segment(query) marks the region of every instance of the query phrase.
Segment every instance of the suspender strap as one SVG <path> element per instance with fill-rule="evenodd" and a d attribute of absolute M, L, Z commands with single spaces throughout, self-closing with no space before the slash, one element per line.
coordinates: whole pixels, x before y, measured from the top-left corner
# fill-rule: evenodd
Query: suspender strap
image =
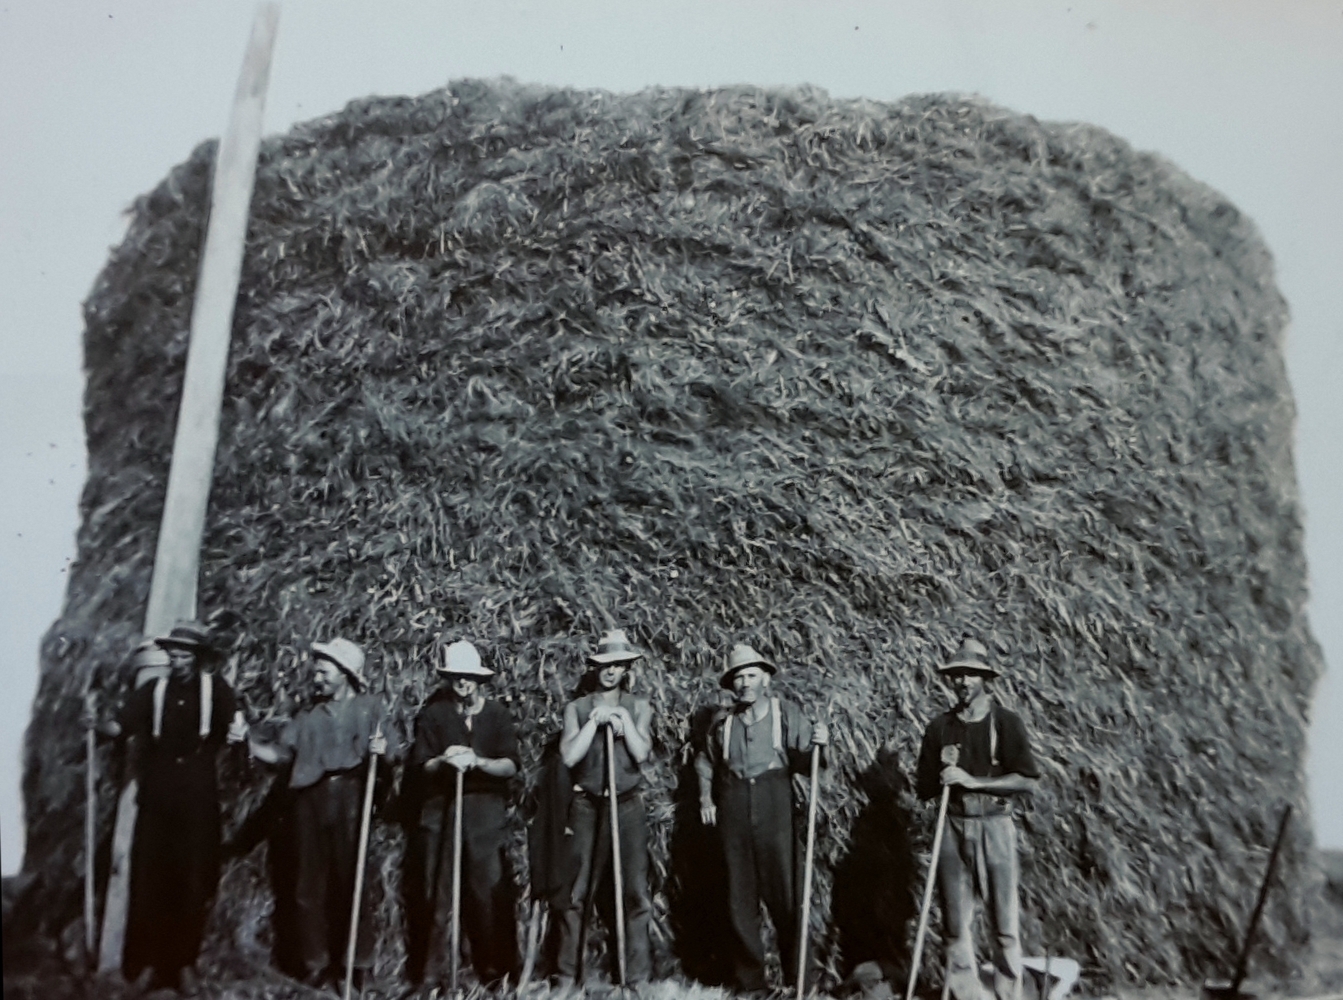
<path fill-rule="evenodd" d="M 770 700 L 772 715 L 772 746 L 776 753 L 783 753 L 782 724 L 779 699 L 775 697 Z"/>
<path fill-rule="evenodd" d="M 999 765 L 998 750 L 998 736 L 996 722 L 996 705 L 991 702 L 989 715 L 990 725 L 989 731 L 991 766 L 991 771 L 997 769 Z"/>
<path fill-rule="evenodd" d="M 735 713 L 729 711 L 724 718 L 723 735 L 723 760 L 725 763 L 729 760 L 730 752 L 730 742 L 733 718 Z"/>

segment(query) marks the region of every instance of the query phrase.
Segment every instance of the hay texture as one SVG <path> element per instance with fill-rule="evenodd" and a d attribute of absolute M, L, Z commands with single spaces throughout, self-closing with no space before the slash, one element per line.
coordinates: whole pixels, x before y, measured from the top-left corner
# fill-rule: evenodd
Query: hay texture
<path fill-rule="evenodd" d="M 368 99 L 265 143 L 256 187 L 202 567 L 201 610 L 225 616 L 240 689 L 255 720 L 304 701 L 306 642 L 340 633 L 369 647 L 372 674 L 408 718 L 423 701 L 445 644 L 468 636 L 499 672 L 533 769 L 601 629 L 622 626 L 649 652 L 637 682 L 655 708 L 655 760 L 648 768 L 659 968 L 715 978 L 722 890 L 694 810 L 687 741 L 720 696 L 716 678 L 732 641 L 751 641 L 781 662 L 780 688 L 832 722 L 836 745 L 822 787 L 815 928 L 821 960 L 836 978 L 863 959 L 905 963 L 932 817 L 908 792 L 921 729 L 948 701 L 934 671 L 967 633 L 985 640 L 1007 672 L 999 690 L 1032 732 L 1045 777 L 1021 821 L 1025 948 L 1080 958 L 1091 983 L 1189 981 L 1230 967 L 1283 804 L 1304 808 L 1303 755 L 1309 697 L 1321 663 L 1304 615 L 1305 570 L 1290 444 L 1293 412 L 1280 349 L 1287 312 L 1255 228 L 1221 196 L 1094 126 L 1046 124 L 975 100 L 923 95 L 892 104 L 834 100 L 818 90 L 652 90 L 630 96 L 469 81 L 417 98 Z M 28 934 L 55 939 L 77 914 L 82 794 L 77 692 L 90 669 L 111 692 L 143 614 L 177 408 L 214 146 L 207 143 L 134 207 L 133 222 L 86 302 L 88 485 L 66 609 L 48 636 L 26 763 Z M 1294 828 L 1254 966 L 1283 974 L 1301 952 L 1315 879 L 1307 824 Z M 261 860 L 233 864 L 210 946 L 220 955 L 263 932 L 268 902 Z M 399 962 L 398 827 L 382 822 L 373 853 L 384 897 L 383 962 Z M 230 825 L 261 799 L 266 773 L 232 756 L 224 765 Z"/>

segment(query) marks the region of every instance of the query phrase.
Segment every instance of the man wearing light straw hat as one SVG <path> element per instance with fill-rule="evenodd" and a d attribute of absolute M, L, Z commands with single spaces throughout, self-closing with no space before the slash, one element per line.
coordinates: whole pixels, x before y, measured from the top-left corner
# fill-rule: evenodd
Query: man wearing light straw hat
<path fill-rule="evenodd" d="M 631 644 L 623 629 L 604 632 L 588 662 L 596 690 L 565 705 L 560 754 L 575 784 L 570 819 L 576 876 L 560 908 L 556 976 L 561 985 L 572 984 L 578 971 L 586 921 L 595 893 L 613 857 L 611 825 L 617 827 L 623 919 L 625 986 L 645 982 L 651 974 L 648 928 L 651 913 L 647 820 L 641 793 L 642 776 L 639 768 L 651 752 L 651 707 L 648 701 L 630 694 L 630 666 L 644 655 Z M 615 799 L 615 824 L 611 824 L 612 791 Z M 612 938 L 618 943 L 622 928 L 613 928 Z"/>
<path fill-rule="evenodd" d="M 248 743 L 256 759 L 274 765 L 292 762 L 289 781 L 297 863 L 295 890 L 299 946 L 308 986 L 339 982 L 346 957 L 357 866 L 367 760 L 370 755 L 388 755 L 389 742 L 384 733 L 386 707 L 380 699 L 368 693 L 363 649 L 347 639 L 312 643 L 316 703 L 284 724 L 275 742 L 267 742 L 254 733 Z M 362 894 L 353 966 L 363 977 L 372 966 L 373 942 L 368 894 Z"/>
<path fill-rule="evenodd" d="M 506 852 L 509 780 L 519 772 L 520 760 L 516 728 L 504 704 L 486 698 L 480 686 L 494 677 L 494 671 L 484 666 L 475 645 L 464 640 L 450 644 L 437 671 L 446 683 L 431 695 L 418 717 L 408 765 L 422 781 L 424 794 L 416 846 L 422 871 L 419 903 L 428 926 L 426 982 L 437 983 L 444 979 L 444 968 L 450 963 L 454 829 L 455 776 L 462 774 L 461 837 L 461 928 L 465 931 L 477 977 L 486 985 L 518 973 L 514 886 Z M 421 978 L 413 968 L 411 978 Z"/>
<path fill-rule="evenodd" d="M 822 720 L 813 724 L 793 702 L 770 695 L 769 686 L 777 667 L 747 644 L 733 646 L 720 685 L 734 694 L 733 704 L 717 715 L 695 760 L 702 822 L 720 828 L 727 868 L 730 917 L 735 937 L 734 974 L 736 988 L 746 993 L 766 990 L 765 957 L 760 910 L 763 902 L 775 927 L 786 984 L 793 984 L 797 976 L 800 889 L 797 868 L 798 831 L 795 826 L 791 774 L 808 772 L 812 747 L 828 744 L 828 728 Z"/>
<path fill-rule="evenodd" d="M 1021 994 L 1022 956 L 1019 933 L 1018 858 L 1011 797 L 1034 790 L 1039 776 L 1024 724 L 1016 714 L 996 703 L 988 688 L 1000 672 L 990 664 L 986 646 L 973 639 L 965 639 L 952 660 L 937 669 L 957 699 L 951 710 L 932 720 L 925 731 L 917 768 L 917 792 L 922 799 L 934 799 L 949 785 L 946 831 L 937 861 L 947 947 L 946 978 L 955 1000 L 977 1000 L 982 994 L 973 940 L 974 903 L 976 895 L 985 902 L 986 915 L 993 936 L 994 992 L 997 1000 L 1018 1000 Z M 959 747 L 954 764 L 944 764 L 943 748 Z"/>

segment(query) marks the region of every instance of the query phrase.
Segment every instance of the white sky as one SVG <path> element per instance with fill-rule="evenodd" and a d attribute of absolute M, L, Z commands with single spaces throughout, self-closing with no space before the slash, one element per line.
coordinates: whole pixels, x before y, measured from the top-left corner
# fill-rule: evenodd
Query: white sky
<path fill-rule="evenodd" d="M 1299 410 L 1296 450 L 1312 576 L 1312 625 L 1330 663 L 1343 656 L 1343 464 L 1333 426 L 1343 417 L 1343 308 L 1343 0 L 1128 0 L 1121 2 L 1018 0 L 914 0 L 877 2 L 700 0 L 674 2 L 481 0 L 477 3 L 339 3 L 332 0 L 283 0 L 266 119 L 271 133 L 369 94 L 418 94 L 459 77 L 510 75 L 529 81 L 626 91 L 649 85 L 815 84 L 835 95 L 893 99 L 928 90 L 975 93 L 1040 119 L 1090 121 L 1167 158 L 1227 195 L 1257 222 L 1276 259 L 1279 285 L 1293 309 L 1287 360 Z M 169 0 L 0 0 L 0 683 L 0 839 L 5 874 L 21 864 L 20 747 L 36 680 L 38 640 L 59 613 L 84 475 L 80 303 L 124 227 L 123 208 L 153 186 L 201 140 L 223 132 L 249 29 L 252 3 Z M 1330 674 L 1317 691 L 1310 773 L 1316 833 L 1324 846 L 1343 847 L 1343 741 L 1322 735 L 1343 729 L 1343 686 Z"/>

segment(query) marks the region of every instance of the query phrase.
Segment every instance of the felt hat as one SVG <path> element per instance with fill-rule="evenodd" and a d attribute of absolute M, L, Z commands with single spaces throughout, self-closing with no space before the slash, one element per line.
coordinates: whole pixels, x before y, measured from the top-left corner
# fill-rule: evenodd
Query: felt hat
<path fill-rule="evenodd" d="M 758 666 L 766 670 L 771 676 L 777 672 L 776 666 L 765 658 L 751 646 L 747 644 L 740 643 L 734 645 L 729 655 L 727 668 L 720 678 L 720 686 L 730 691 L 732 678 L 738 670 L 750 666 Z"/>
<path fill-rule="evenodd" d="M 159 645 L 155 638 L 144 638 L 136 647 L 132 654 L 131 665 L 136 668 L 167 667 L 170 663 L 169 657 L 163 647 Z"/>
<path fill-rule="evenodd" d="M 944 674 L 961 671 L 972 671 L 994 677 L 1000 676 L 1000 672 L 988 663 L 988 651 L 984 644 L 972 638 L 964 639 L 956 653 L 950 661 L 938 667 L 939 673 Z"/>
<path fill-rule="evenodd" d="M 495 672 L 483 666 L 478 650 L 470 641 L 460 640 L 449 645 L 446 649 L 443 663 L 436 668 L 438 672 L 447 675 L 483 679 L 493 677 Z"/>
<path fill-rule="evenodd" d="M 588 655 L 588 663 L 598 667 L 614 664 L 630 663 L 641 658 L 645 655 L 631 644 L 624 630 L 616 629 L 605 632 L 599 640 L 596 652 Z"/>
<path fill-rule="evenodd" d="M 164 649 L 180 648 L 199 653 L 213 650 L 209 629 L 202 623 L 194 621 L 183 621 L 174 625 L 168 635 L 157 637 L 153 640 L 155 644 Z"/>
<path fill-rule="evenodd" d="M 366 655 L 359 646 L 347 639 L 338 637 L 328 642 L 313 642 L 311 648 L 314 656 L 330 661 L 346 674 L 359 690 L 364 690 L 367 684 L 364 672 Z"/>

